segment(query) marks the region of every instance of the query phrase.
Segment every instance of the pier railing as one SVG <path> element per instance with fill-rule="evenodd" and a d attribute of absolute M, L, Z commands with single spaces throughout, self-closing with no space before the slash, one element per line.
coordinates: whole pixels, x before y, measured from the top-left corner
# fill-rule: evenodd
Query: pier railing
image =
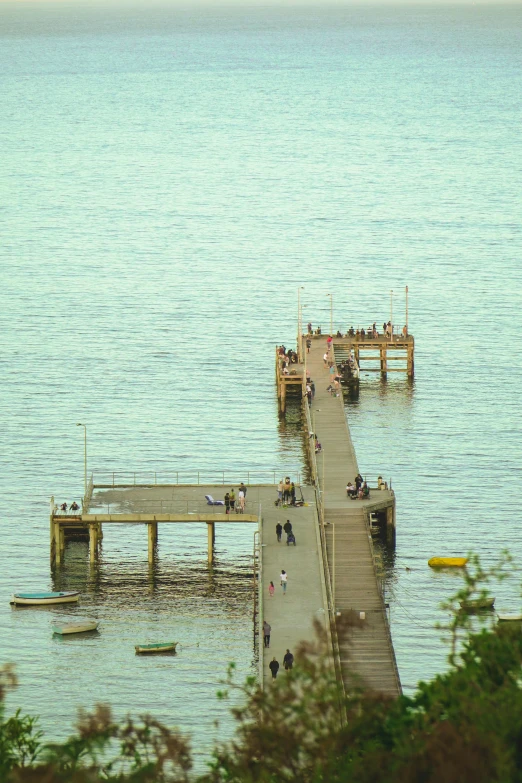
<path fill-rule="evenodd" d="M 281 479 L 288 476 L 297 484 L 301 484 L 301 472 L 297 470 L 290 470 L 286 467 L 278 470 L 250 470 L 242 471 L 238 469 L 221 471 L 217 470 L 207 469 L 196 471 L 126 471 L 98 472 L 93 475 L 93 484 L 94 488 L 141 486 L 146 487 L 158 485 L 166 486 L 189 485 L 223 485 L 236 486 L 243 482 L 247 485 L 277 485 Z"/>
<path fill-rule="evenodd" d="M 209 505 L 205 501 L 189 500 L 159 500 L 145 498 L 141 499 L 137 498 L 129 502 L 97 503 L 96 499 L 91 504 L 89 511 L 90 515 L 103 514 L 117 515 L 140 514 L 148 515 L 175 514 L 211 515 L 213 514 L 222 515 L 226 513 L 226 507 L 222 505 Z M 257 514 L 258 506 L 258 499 L 250 501 L 246 500 L 244 514 Z M 232 519 L 240 521 L 242 514 L 236 497 L 236 505 L 229 515 Z M 61 514 L 57 512 L 57 519 Z"/>

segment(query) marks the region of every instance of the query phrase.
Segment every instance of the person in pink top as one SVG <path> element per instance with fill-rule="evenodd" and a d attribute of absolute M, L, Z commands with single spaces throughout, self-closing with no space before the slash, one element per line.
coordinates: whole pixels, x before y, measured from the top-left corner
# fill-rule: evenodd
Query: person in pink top
<path fill-rule="evenodd" d="M 275 587 L 273 581 L 271 581 L 268 589 L 270 598 L 271 597 L 273 597 L 275 592 Z"/>
<path fill-rule="evenodd" d="M 331 346 L 333 340 L 332 336 L 328 336 L 327 341 L 327 349 L 329 350 Z"/>

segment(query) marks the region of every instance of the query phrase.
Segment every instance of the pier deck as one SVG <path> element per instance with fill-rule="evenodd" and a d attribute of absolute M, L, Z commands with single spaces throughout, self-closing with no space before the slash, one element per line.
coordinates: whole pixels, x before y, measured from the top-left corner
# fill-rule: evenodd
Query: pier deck
<path fill-rule="evenodd" d="M 354 481 L 359 469 L 345 414 L 341 389 L 338 395 L 329 393 L 326 388 L 332 385 L 332 376 L 322 360 L 326 349 L 326 336 L 312 339 L 310 352 L 305 354 L 307 336 L 303 335 L 300 350 L 304 362 L 294 365 L 297 378 L 309 376 L 314 382 L 316 391 L 310 407 L 310 435 L 315 432 L 323 450 L 312 460 L 321 497 L 332 612 L 347 614 L 351 611 L 365 614 L 361 626 L 353 629 L 345 640 L 340 640 L 339 661 L 343 680 L 346 686 L 360 681 L 366 686 L 393 696 L 400 694 L 401 687 L 382 594 L 375 564 L 369 524 L 370 513 L 376 511 L 385 516 L 389 537 L 393 539 L 395 530 L 395 496 L 391 490 L 372 490 L 368 500 L 349 500 L 346 494 L 347 480 Z M 334 339 L 334 350 L 343 351 L 350 341 L 344 339 Z M 277 379 L 280 398 L 280 411 L 284 413 L 284 393 Z M 309 441 L 309 450 L 313 456 L 314 441 L 312 437 Z M 374 481 L 367 479 L 370 486 L 377 484 L 377 474 Z M 413 338 L 404 341 L 413 347 Z M 377 346 L 386 342 L 381 340 L 373 344 Z M 407 368 L 413 370 L 413 359 Z M 381 370 L 388 369 L 385 363 Z"/>
<path fill-rule="evenodd" d="M 304 498 L 310 505 L 296 508 L 281 508 L 265 504 L 262 516 L 261 548 L 262 556 L 261 579 L 263 593 L 260 607 L 263 613 L 259 620 L 266 619 L 272 628 L 270 649 L 260 648 L 261 667 L 265 686 L 272 679 L 269 664 L 274 655 L 280 664 L 279 676 L 284 676 L 283 658 L 287 648 L 295 655 L 297 645 L 303 641 L 315 641 L 313 624 L 315 619 L 324 624 L 328 621 L 327 603 L 314 487 L 302 487 Z M 283 525 L 288 518 L 291 522 L 296 539 L 296 546 L 287 546 L 285 532 L 280 543 L 276 540 L 275 526 L 279 520 Z M 288 573 L 287 593 L 283 594 L 279 579 L 281 568 Z M 276 588 L 274 597 L 270 598 L 267 590 L 272 580 Z"/>
<path fill-rule="evenodd" d="M 316 393 L 311 405 L 312 430 L 316 433 L 323 449 L 318 456 L 318 469 L 322 493 L 329 568 L 335 609 L 343 614 L 351 610 L 365 612 L 366 618 L 361 627 L 353 630 L 346 642 L 341 642 L 340 653 L 342 674 L 346 686 L 358 677 L 369 687 L 395 696 L 400 693 L 400 684 L 383 601 L 374 565 L 371 537 L 368 528 L 368 513 L 378 507 L 386 509 L 389 523 L 393 526 L 395 501 L 392 491 L 373 490 L 368 501 L 349 500 L 346 495 L 346 484 L 348 479 L 353 481 L 359 470 L 345 415 L 342 395 L 334 396 L 325 390 L 330 384 L 330 374 L 323 361 L 327 338 L 314 340 L 305 361 L 316 388 Z"/>

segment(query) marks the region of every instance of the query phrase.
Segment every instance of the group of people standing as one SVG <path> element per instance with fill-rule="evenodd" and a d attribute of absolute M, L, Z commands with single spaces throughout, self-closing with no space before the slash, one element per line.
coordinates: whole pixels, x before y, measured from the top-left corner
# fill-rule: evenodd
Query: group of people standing
<path fill-rule="evenodd" d="M 276 504 L 279 505 L 295 505 L 296 495 L 295 483 L 291 480 L 289 476 L 279 482 L 277 492 L 278 490 L 278 498 Z"/>
<path fill-rule="evenodd" d="M 246 500 L 247 488 L 242 481 L 238 488 L 237 505 L 236 504 L 236 495 L 234 489 L 232 488 L 224 495 L 225 512 L 226 514 L 235 513 L 243 514 L 246 506 Z"/>

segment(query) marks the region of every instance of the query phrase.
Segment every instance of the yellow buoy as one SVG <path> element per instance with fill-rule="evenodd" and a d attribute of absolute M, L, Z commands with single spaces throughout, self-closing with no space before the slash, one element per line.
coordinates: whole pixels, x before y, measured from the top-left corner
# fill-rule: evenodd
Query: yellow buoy
<path fill-rule="evenodd" d="M 434 557 L 428 560 L 428 565 L 433 568 L 454 567 L 462 567 L 466 565 L 468 561 L 468 558 L 460 557 Z"/>

